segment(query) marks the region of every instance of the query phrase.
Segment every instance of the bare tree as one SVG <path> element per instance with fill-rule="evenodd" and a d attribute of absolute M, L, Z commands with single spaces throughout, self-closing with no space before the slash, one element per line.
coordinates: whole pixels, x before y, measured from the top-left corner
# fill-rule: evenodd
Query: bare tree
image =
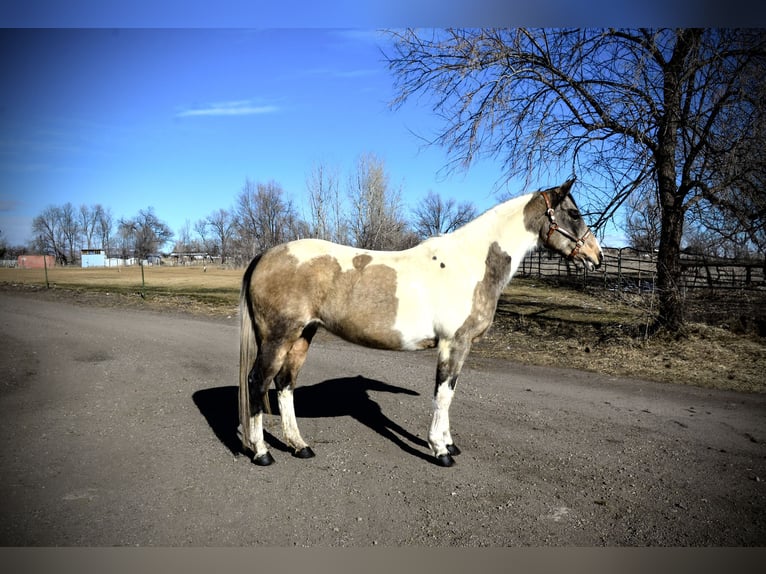
<path fill-rule="evenodd" d="M 75 246 L 78 242 L 80 231 L 80 226 L 78 220 L 76 211 L 73 205 L 69 201 L 61 207 L 59 221 L 60 231 L 63 238 L 70 263 L 73 263 L 77 258 L 77 252 Z"/>
<path fill-rule="evenodd" d="M 187 218 L 181 228 L 179 229 L 176 243 L 174 247 L 174 251 L 185 253 L 197 250 L 192 237 L 192 226 L 191 221 Z"/>
<path fill-rule="evenodd" d="M 144 260 L 150 254 L 158 253 L 166 243 L 172 240 L 173 234 L 168 225 L 157 217 L 152 206 L 139 211 L 133 219 L 120 219 L 119 228 L 123 243 L 123 256 L 134 255 Z"/>
<path fill-rule="evenodd" d="M 34 248 L 46 253 L 52 253 L 61 264 L 68 264 L 74 262 L 76 255 L 75 245 L 78 239 L 79 229 L 76 211 L 70 202 L 62 206 L 49 206 L 40 214 L 33 219 L 32 227 L 35 234 Z"/>
<path fill-rule="evenodd" d="M 97 214 L 95 209 L 84 204 L 81 204 L 78 213 L 78 221 L 80 232 L 82 236 L 82 243 L 83 247 L 89 249 L 94 247 L 93 240 L 98 224 Z"/>
<path fill-rule="evenodd" d="M 236 227 L 238 248 L 243 261 L 248 261 L 254 257 L 262 248 L 257 236 L 258 218 L 256 202 L 255 198 L 257 194 L 256 183 L 247 178 L 239 194 L 236 199 L 236 204 L 234 208 L 234 219 Z"/>
<path fill-rule="evenodd" d="M 348 228 L 344 216 L 343 202 L 340 193 L 339 179 L 337 171 L 321 163 L 316 163 L 307 176 L 306 187 L 308 195 L 310 214 L 310 236 L 342 243 L 348 242 Z"/>
<path fill-rule="evenodd" d="M 113 219 L 111 211 L 109 208 L 105 208 L 100 204 L 96 204 L 93 209 L 96 222 L 96 231 L 98 235 L 100 246 L 109 254 L 111 253 L 112 243 Z"/>
<path fill-rule="evenodd" d="M 57 206 L 49 206 L 33 219 L 32 228 L 35 235 L 35 239 L 33 243 L 34 248 L 45 254 L 53 254 L 56 260 L 63 264 L 68 263 L 68 255 L 66 251 L 66 244 L 60 223 L 61 219 L 61 208 Z"/>
<path fill-rule="evenodd" d="M 120 218 L 117 222 L 117 238 L 120 257 L 123 259 L 127 259 L 135 256 L 135 252 L 134 245 L 135 245 L 134 236 L 133 222 L 129 219 Z"/>
<path fill-rule="evenodd" d="M 204 222 L 207 228 L 211 229 L 215 239 L 213 243 L 215 250 L 210 250 L 218 253 L 221 257 L 221 263 L 225 263 L 229 255 L 230 244 L 234 233 L 234 222 L 229 211 L 223 209 L 219 209 L 208 216 Z"/>
<path fill-rule="evenodd" d="M 28 253 L 28 246 L 22 245 L 13 245 L 9 244 L 1 229 L 0 231 L 0 259 L 15 259 L 19 256 Z"/>
<path fill-rule="evenodd" d="M 407 226 L 401 215 L 401 201 L 400 194 L 389 187 L 389 179 L 382 161 L 373 154 L 365 154 L 358 158 L 355 171 L 350 174 L 348 182 L 348 194 L 351 204 L 350 230 L 352 242 L 358 247 L 369 249 L 399 249 L 403 246 L 406 235 Z"/>
<path fill-rule="evenodd" d="M 719 245 L 728 253 L 766 252 L 766 195 L 763 191 L 766 184 L 766 115 L 763 104 L 766 100 L 766 83 L 763 77 L 764 69 L 752 66 L 742 68 L 741 82 L 731 88 L 740 90 L 736 97 L 741 100 L 746 113 L 741 113 L 738 107 L 724 109 L 715 119 L 716 127 L 710 130 L 708 145 L 718 151 L 716 155 L 710 154 L 705 158 L 716 165 L 710 171 L 713 180 L 702 191 L 702 195 L 691 202 L 690 219 L 709 240 Z M 753 34 L 754 38 L 746 44 L 754 43 L 766 35 L 762 29 L 740 32 Z"/>
<path fill-rule="evenodd" d="M 197 243 L 200 247 L 200 251 L 203 251 L 212 256 L 216 256 L 220 254 L 220 251 L 215 242 L 210 236 L 210 228 L 208 224 L 207 218 L 203 218 L 196 221 L 193 227 L 197 237 Z"/>
<path fill-rule="evenodd" d="M 299 236 L 300 230 L 298 218 L 292 202 L 279 184 L 273 181 L 264 184 L 255 183 L 248 179 L 237 198 L 234 215 L 239 244 L 244 258 L 251 258 L 261 251 Z"/>
<path fill-rule="evenodd" d="M 635 193 L 628 198 L 627 203 L 628 208 L 625 220 L 625 230 L 630 246 L 638 250 L 653 252 L 658 248 L 659 244 L 661 215 L 654 190 L 650 189 L 642 193 Z"/>
<path fill-rule="evenodd" d="M 680 254 L 685 217 L 691 204 L 704 197 L 712 207 L 726 208 L 715 201 L 744 178 L 742 172 L 722 174 L 721 156 L 733 153 L 762 123 L 765 100 L 755 101 L 748 90 L 766 67 L 766 34 L 761 30 L 729 29 L 590 30 L 494 29 L 391 33 L 395 42 L 389 61 L 399 90 L 395 106 L 422 92 L 432 97 L 432 108 L 445 119 L 445 128 L 435 141 L 446 146 L 457 165 L 468 166 L 480 153 L 503 159 L 507 176 L 537 176 L 549 170 L 576 172 L 586 184 L 588 178 L 607 185 L 591 186 L 581 198 L 582 211 L 601 214 L 595 226 L 612 216 L 635 190 L 648 185 L 655 187 L 661 215 L 658 263 L 659 314 L 657 325 L 677 332 L 684 323 Z M 726 129 L 733 118 L 736 129 Z"/>
<path fill-rule="evenodd" d="M 471 202 L 462 202 L 458 204 L 455 200 L 451 198 L 445 201 L 436 193 L 430 191 L 413 210 L 413 225 L 415 233 L 422 239 L 453 231 L 476 217 L 476 208 Z"/>

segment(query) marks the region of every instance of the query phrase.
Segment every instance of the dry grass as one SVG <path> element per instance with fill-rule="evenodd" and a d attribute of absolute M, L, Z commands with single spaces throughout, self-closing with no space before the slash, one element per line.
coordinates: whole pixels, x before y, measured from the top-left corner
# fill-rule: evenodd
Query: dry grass
<path fill-rule="evenodd" d="M 231 314 L 237 312 L 239 289 L 243 271 L 209 266 L 205 268 L 198 266 L 181 267 L 161 266 L 147 266 L 143 270 L 138 266 L 116 268 L 66 268 L 56 267 L 48 270 L 48 281 L 52 290 L 64 289 L 78 293 L 83 298 L 93 299 L 97 294 L 105 304 L 149 307 L 155 309 L 170 309 L 210 315 Z M 45 287 L 45 270 L 0 269 L 0 284 Z"/>
<path fill-rule="evenodd" d="M 766 392 L 766 346 L 763 338 L 751 333 L 736 333 L 729 327 L 690 322 L 683 336 L 662 335 L 646 336 L 653 314 L 652 301 L 633 296 L 605 292 L 601 290 L 585 291 L 522 280 L 513 280 L 501 299 L 494 324 L 484 341 L 473 350 L 480 355 L 508 358 L 530 364 L 575 368 L 608 374 L 664 382 L 749 392 Z"/>
<path fill-rule="evenodd" d="M 501 358 L 532 364 L 583 369 L 619 376 L 750 392 L 766 392 L 766 346 L 762 337 L 734 332 L 730 327 L 692 323 L 683 337 L 657 335 L 646 339 L 646 326 L 653 310 L 640 298 L 600 291 L 586 291 L 525 280 L 514 279 L 501 298 L 495 322 L 485 339 L 475 345 L 473 353 L 477 356 Z M 46 297 L 66 297 L 91 304 L 119 307 L 141 307 L 163 312 L 180 312 L 226 317 L 236 316 L 242 270 L 223 269 L 209 266 L 205 272 L 201 267 L 161 267 L 145 267 L 143 285 L 139 266 L 114 269 L 53 268 L 47 273 L 51 289 L 45 289 L 44 270 L 0 269 L 0 283 L 4 288 L 33 289 Z"/>
<path fill-rule="evenodd" d="M 231 290 L 238 291 L 243 270 L 222 268 L 213 266 L 204 267 L 198 266 L 166 266 L 147 266 L 142 269 L 146 286 L 151 289 L 169 289 L 200 288 L 226 291 Z M 142 270 L 138 265 L 129 267 L 97 268 L 55 267 L 48 269 L 48 279 L 52 286 L 101 289 L 105 288 L 122 289 L 140 289 L 142 285 Z M 0 272 L 0 281 L 7 283 L 18 283 L 43 285 L 45 281 L 45 274 L 43 269 L 12 269 L 2 268 Z"/>

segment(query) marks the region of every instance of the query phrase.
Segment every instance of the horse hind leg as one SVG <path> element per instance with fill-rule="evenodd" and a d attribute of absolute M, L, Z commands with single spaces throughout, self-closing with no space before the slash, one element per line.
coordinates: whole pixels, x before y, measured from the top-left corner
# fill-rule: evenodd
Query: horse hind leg
<path fill-rule="evenodd" d="M 316 331 L 316 326 L 310 325 L 304 329 L 301 335 L 292 345 L 279 372 L 275 378 L 284 439 L 294 450 L 294 455 L 298 458 L 311 458 L 315 456 L 314 452 L 303 439 L 298 428 L 294 406 L 294 390 L 299 372 L 305 361 L 312 337 Z"/>
<path fill-rule="evenodd" d="M 267 404 L 268 400 L 266 394 L 268 386 L 264 385 L 258 374 L 258 369 L 255 365 L 249 373 L 247 395 L 248 413 L 243 431 L 243 446 L 253 452 L 252 462 L 260 466 L 267 466 L 273 463 L 274 459 L 268 450 L 264 437 L 263 422 L 264 410 L 268 410 Z"/>
<path fill-rule="evenodd" d="M 264 439 L 263 422 L 264 411 L 270 413 L 268 398 L 268 389 L 282 366 L 286 355 L 284 346 L 265 343 L 261 348 L 257 358 L 247 378 L 247 396 L 248 414 L 243 443 L 249 446 L 254 454 L 252 462 L 260 466 L 267 466 L 273 463 L 274 459 L 268 450 Z"/>
<path fill-rule="evenodd" d="M 268 387 L 261 375 L 261 368 L 260 361 L 256 360 L 251 364 L 240 367 L 247 373 L 240 376 L 244 379 L 240 382 L 239 393 L 240 424 L 237 432 L 242 444 L 243 452 L 252 455 L 253 462 L 262 466 L 270 465 L 275 461 L 269 452 L 264 439 L 263 422 L 264 409 L 268 411 L 266 391 Z"/>

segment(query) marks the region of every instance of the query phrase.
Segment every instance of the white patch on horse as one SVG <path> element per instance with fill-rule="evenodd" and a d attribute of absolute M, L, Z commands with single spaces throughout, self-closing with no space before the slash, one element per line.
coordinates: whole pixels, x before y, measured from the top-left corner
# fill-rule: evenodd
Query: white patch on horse
<path fill-rule="evenodd" d="M 452 443 L 449 421 L 449 409 L 454 393 L 454 389 L 450 388 L 449 382 L 446 382 L 439 385 L 435 396 L 433 402 L 434 409 L 432 423 L 428 435 L 428 441 L 435 455 L 439 456 L 447 453 L 447 445 Z"/>
<path fill-rule="evenodd" d="M 282 424 L 283 435 L 287 443 L 297 451 L 307 446 L 300 434 L 298 427 L 294 410 L 293 393 L 291 389 L 288 388 L 278 391 L 278 402 Z"/>
<path fill-rule="evenodd" d="M 247 443 L 249 447 L 251 447 L 256 457 L 259 456 L 265 455 L 268 451 L 264 438 L 262 421 L 263 415 L 261 412 L 249 418 L 249 429 L 244 438 L 243 443 Z M 242 426 L 240 423 L 237 433 L 241 441 L 243 439 L 242 430 Z"/>

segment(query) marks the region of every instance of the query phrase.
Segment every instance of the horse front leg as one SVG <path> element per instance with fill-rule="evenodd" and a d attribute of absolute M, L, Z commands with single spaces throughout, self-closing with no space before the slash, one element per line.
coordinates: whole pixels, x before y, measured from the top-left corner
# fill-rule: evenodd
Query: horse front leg
<path fill-rule="evenodd" d="M 434 408 L 433 418 L 428 436 L 428 442 L 436 458 L 436 462 L 441 466 L 448 467 L 453 466 L 455 462 L 453 456 L 460 454 L 460 449 L 455 445 L 451 435 L 449 417 L 449 410 L 454 394 L 456 385 L 464 360 L 470 349 L 470 342 L 455 340 L 446 341 L 440 340 L 439 345 L 439 356 L 436 374 L 436 380 L 433 404 Z"/>

